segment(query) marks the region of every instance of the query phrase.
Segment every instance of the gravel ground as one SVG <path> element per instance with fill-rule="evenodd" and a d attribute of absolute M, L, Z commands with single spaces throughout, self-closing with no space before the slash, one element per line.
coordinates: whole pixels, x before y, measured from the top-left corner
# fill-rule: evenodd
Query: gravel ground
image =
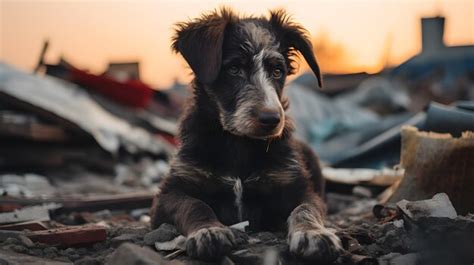
<path fill-rule="evenodd" d="M 474 216 L 470 215 L 454 219 L 440 218 L 425 218 L 417 223 L 410 223 L 400 215 L 379 219 L 374 216 L 373 211 L 375 200 L 359 198 L 351 196 L 330 195 L 327 202 L 331 213 L 327 219 L 327 226 L 336 228 L 346 251 L 334 264 L 471 264 L 474 260 Z M 100 212 L 95 215 L 98 224 L 107 227 L 107 240 L 94 245 L 64 248 L 31 242 L 28 238 L 19 235 L 11 236 L 4 234 L 0 244 L 0 265 L 4 261 L 10 262 L 4 264 L 55 264 L 106 264 L 165 264 L 172 260 L 177 264 L 215 264 L 190 259 L 181 250 L 155 251 L 154 242 L 159 241 L 166 242 L 167 246 L 173 246 L 174 239 L 179 236 L 174 227 L 170 225 L 164 225 L 157 230 L 151 232 L 145 217 L 140 222 L 129 218 L 117 218 L 116 213 Z M 231 254 L 217 262 L 221 264 L 279 264 L 301 264 L 301 262 L 290 255 L 287 250 L 285 233 L 253 232 L 245 232 L 234 230 L 238 244 Z M 73 224 L 78 216 L 68 215 L 54 218 L 59 222 Z M 22 262 L 14 262 L 14 255 Z M 118 254 L 125 255 L 129 260 L 122 258 Z M 38 260 L 28 261 L 28 257 Z M 122 245 L 129 242 L 134 245 Z M 29 255 L 24 257 L 19 254 Z"/>

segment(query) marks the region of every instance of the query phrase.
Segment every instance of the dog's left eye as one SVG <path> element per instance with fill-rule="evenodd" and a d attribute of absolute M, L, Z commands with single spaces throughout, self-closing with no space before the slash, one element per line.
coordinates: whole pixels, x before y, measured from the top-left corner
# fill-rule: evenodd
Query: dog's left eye
<path fill-rule="evenodd" d="M 272 77 L 276 79 L 278 79 L 282 77 L 282 71 L 279 69 L 274 69 L 272 72 Z"/>
<path fill-rule="evenodd" d="M 238 75 L 240 72 L 240 68 L 236 66 L 232 66 L 228 68 L 228 73 L 232 75 Z"/>

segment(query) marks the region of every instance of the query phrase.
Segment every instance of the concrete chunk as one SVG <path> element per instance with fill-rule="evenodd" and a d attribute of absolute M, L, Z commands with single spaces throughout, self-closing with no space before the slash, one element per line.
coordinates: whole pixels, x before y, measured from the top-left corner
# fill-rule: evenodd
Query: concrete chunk
<path fill-rule="evenodd" d="M 441 218 L 443 217 L 453 219 L 457 217 L 457 214 L 447 194 L 443 193 L 439 193 L 434 195 L 432 199 L 412 202 L 405 200 L 403 200 L 397 203 L 397 207 L 407 216 L 414 221 L 416 221 L 423 217 L 434 217 Z"/>

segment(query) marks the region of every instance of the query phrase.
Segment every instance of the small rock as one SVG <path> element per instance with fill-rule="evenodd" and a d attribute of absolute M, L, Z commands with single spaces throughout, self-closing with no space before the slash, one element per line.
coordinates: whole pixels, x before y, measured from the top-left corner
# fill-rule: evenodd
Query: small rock
<path fill-rule="evenodd" d="M 19 239 L 17 238 L 11 237 L 9 237 L 3 240 L 4 244 L 12 245 L 16 245 L 20 243 Z"/>
<path fill-rule="evenodd" d="M 391 224 L 384 227 L 386 231 L 384 235 L 380 235 L 376 240 L 377 243 L 385 249 L 398 252 L 406 252 L 412 250 L 413 247 L 410 239 L 406 231 L 402 228 L 397 228 L 395 225 Z M 386 228 L 391 227 L 391 230 Z"/>
<path fill-rule="evenodd" d="M 100 242 L 98 243 L 97 243 L 93 245 L 93 249 L 96 251 L 101 251 L 105 249 L 106 248 L 107 248 L 106 244 L 104 242 Z"/>
<path fill-rule="evenodd" d="M 43 254 L 42 250 L 40 249 L 31 249 L 29 250 L 29 254 L 30 254 L 34 256 L 42 256 Z"/>
<path fill-rule="evenodd" d="M 111 241 L 112 246 L 116 247 L 117 246 L 121 245 L 123 243 L 127 242 L 131 242 L 135 243 L 139 240 L 140 236 L 135 234 L 122 234 L 122 235 L 112 238 Z"/>
<path fill-rule="evenodd" d="M 248 234 L 242 231 L 237 229 L 231 228 L 232 231 L 234 235 L 236 245 L 240 245 L 247 244 L 249 242 L 249 238 Z"/>
<path fill-rule="evenodd" d="M 156 241 L 157 242 L 167 242 L 172 240 L 180 235 L 176 229 L 173 225 L 167 224 L 165 223 L 156 229 L 144 235 L 144 243 L 147 245 L 154 245 Z"/>
<path fill-rule="evenodd" d="M 28 250 L 27 248 L 21 245 L 14 245 L 10 248 L 16 252 L 23 253 L 27 252 Z"/>
<path fill-rule="evenodd" d="M 393 221 L 394 226 L 398 228 L 403 228 L 404 226 L 404 222 L 401 218 L 400 220 L 397 220 Z"/>
<path fill-rule="evenodd" d="M 141 247 L 137 245 L 129 243 L 124 243 L 118 248 L 114 251 L 107 261 L 105 265 L 160 265 L 167 264 L 167 262 L 161 255 L 147 247 Z"/>
<path fill-rule="evenodd" d="M 32 240 L 27 237 L 24 235 L 20 235 L 19 237 L 19 241 L 25 246 L 30 248 L 34 246 L 35 245 Z"/>
<path fill-rule="evenodd" d="M 98 212 L 97 212 L 94 214 L 96 218 L 103 220 L 111 219 L 112 218 L 112 214 L 110 210 L 103 210 Z"/>
<path fill-rule="evenodd" d="M 142 215 L 141 217 L 140 215 L 139 221 L 143 223 L 150 223 L 151 219 L 152 218 L 148 215 Z"/>
<path fill-rule="evenodd" d="M 0 242 L 3 242 L 7 240 L 8 239 L 12 238 L 16 239 L 20 241 L 20 236 L 25 235 L 21 232 L 15 231 L 4 230 L 0 230 Z"/>
<path fill-rule="evenodd" d="M 420 260 L 419 255 L 420 254 L 415 253 L 411 253 L 404 255 L 399 254 L 401 253 L 391 253 L 386 255 L 379 258 L 378 260 L 380 265 L 417 265 L 419 260 Z"/>
<path fill-rule="evenodd" d="M 72 254 L 68 256 L 69 259 L 73 261 L 77 260 L 81 258 L 80 255 L 79 256 L 76 252 L 75 254 Z"/>
<path fill-rule="evenodd" d="M 270 232 L 259 232 L 251 235 L 254 237 L 258 239 L 262 242 L 266 243 L 271 242 L 279 240 L 278 239 L 275 234 L 274 234 Z"/>
<path fill-rule="evenodd" d="M 45 256 L 49 258 L 53 258 L 57 256 L 57 252 L 58 252 L 56 248 L 52 247 L 46 247 L 43 251 Z"/>
<path fill-rule="evenodd" d="M 365 246 L 365 249 L 368 255 L 371 256 L 379 256 L 386 252 L 381 246 L 376 243 L 375 243 Z"/>
<path fill-rule="evenodd" d="M 71 255 L 75 253 L 76 252 L 75 249 L 71 248 L 68 248 L 63 251 L 64 255 Z"/>

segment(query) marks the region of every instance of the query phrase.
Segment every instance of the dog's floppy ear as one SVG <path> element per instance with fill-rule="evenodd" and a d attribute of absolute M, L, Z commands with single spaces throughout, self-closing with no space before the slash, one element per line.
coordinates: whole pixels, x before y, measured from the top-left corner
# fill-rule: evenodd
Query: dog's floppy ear
<path fill-rule="evenodd" d="M 290 16 L 283 10 L 277 10 L 275 11 L 270 11 L 270 22 L 273 28 L 279 36 L 282 41 L 283 48 L 287 50 L 285 51 L 290 59 L 294 55 L 296 51 L 300 52 L 316 76 L 317 78 L 319 87 L 322 87 L 322 77 L 319 66 L 315 57 L 313 50 L 312 45 L 308 38 L 306 30 L 300 25 L 292 22 Z"/>
<path fill-rule="evenodd" d="M 172 49 L 176 52 L 181 54 L 187 62 L 193 71 L 198 81 L 207 84 L 212 83 L 217 77 L 221 66 L 222 54 L 222 49 L 226 25 L 233 20 L 234 16 L 229 9 L 223 8 L 218 11 L 203 15 L 199 18 L 188 22 L 178 23 L 175 36 L 173 38 Z"/>

